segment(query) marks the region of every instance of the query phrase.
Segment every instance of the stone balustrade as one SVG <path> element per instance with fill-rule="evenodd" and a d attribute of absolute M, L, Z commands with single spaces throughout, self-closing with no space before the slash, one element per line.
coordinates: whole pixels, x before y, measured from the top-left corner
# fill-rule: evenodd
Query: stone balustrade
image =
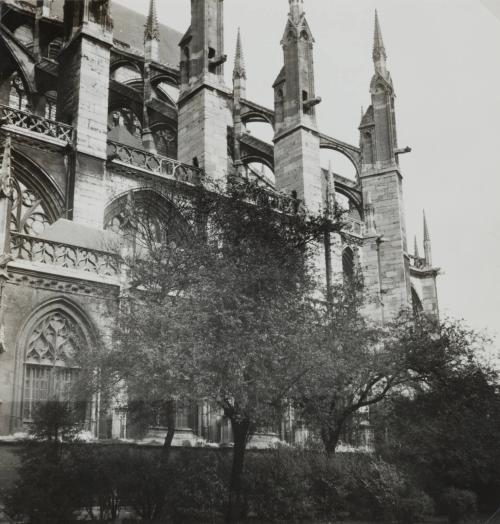
<path fill-rule="evenodd" d="M 118 255 L 109 252 L 93 250 L 47 240 L 32 236 L 16 233 L 11 233 L 11 253 L 16 260 L 23 260 L 35 263 L 43 264 L 80 272 L 85 272 L 106 278 L 118 277 L 120 270 L 120 264 Z"/>
<path fill-rule="evenodd" d="M 252 204 L 268 206 L 277 211 L 289 214 L 297 213 L 302 209 L 300 200 L 266 187 L 255 185 L 255 182 L 239 177 L 233 177 L 230 182 L 232 189 L 239 191 L 244 195 L 244 199 Z"/>
<path fill-rule="evenodd" d="M 108 160 L 125 164 L 138 169 L 150 172 L 159 176 L 195 185 L 199 184 L 203 178 L 203 173 L 201 169 L 185 164 L 173 159 L 112 141 L 108 141 Z"/>
<path fill-rule="evenodd" d="M 58 140 L 70 144 L 74 143 L 74 127 L 51 120 L 31 113 L 0 104 L 0 125 L 5 126 L 11 126 L 33 133 L 39 134 L 51 139 Z"/>

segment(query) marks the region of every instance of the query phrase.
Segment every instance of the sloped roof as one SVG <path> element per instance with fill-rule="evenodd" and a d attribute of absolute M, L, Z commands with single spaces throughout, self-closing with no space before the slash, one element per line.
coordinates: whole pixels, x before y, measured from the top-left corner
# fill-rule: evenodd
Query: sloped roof
<path fill-rule="evenodd" d="M 44 232 L 39 237 L 43 239 L 92 250 L 111 252 L 115 252 L 119 245 L 119 238 L 114 232 L 100 230 L 64 219 L 58 219 L 57 221 L 46 228 Z"/>
<path fill-rule="evenodd" d="M 129 52 L 142 56 L 144 48 L 144 31 L 147 17 L 147 13 L 142 14 L 121 5 L 115 2 L 111 2 L 111 13 L 114 23 L 114 38 L 130 46 Z M 163 64 L 168 64 L 175 67 L 179 67 L 180 57 L 180 51 L 178 45 L 182 37 L 182 33 L 163 24 L 160 24 L 160 62 Z M 53 0 L 51 11 L 51 16 L 63 21 L 63 12 L 64 0 Z M 26 3 L 36 5 L 36 0 L 26 0 Z"/>

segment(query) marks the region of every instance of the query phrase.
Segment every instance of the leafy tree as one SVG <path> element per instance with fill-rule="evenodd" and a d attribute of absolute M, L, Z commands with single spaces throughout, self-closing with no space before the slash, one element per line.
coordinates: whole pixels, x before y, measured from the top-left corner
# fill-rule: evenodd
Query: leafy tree
<path fill-rule="evenodd" d="M 99 384 L 126 385 L 129 398 L 143 411 L 145 407 L 156 410 L 168 429 L 163 463 L 167 461 L 174 430 L 175 404 L 203 399 L 222 410 L 231 423 L 234 442 L 233 463 L 229 490 L 228 521 L 237 521 L 243 512 L 242 475 L 246 447 L 252 435 L 259 429 L 276 425 L 294 386 L 310 369 L 308 350 L 314 342 L 310 335 L 317 320 L 317 310 L 312 298 L 317 283 L 313 277 L 311 259 L 316 242 L 322 238 L 325 227 L 341 229 L 341 220 L 312 218 L 292 207 L 279 209 L 280 198 L 252 182 L 240 182 L 221 191 L 198 188 L 174 210 L 160 218 L 152 206 L 128 211 L 129 235 L 128 280 L 131 286 L 123 300 L 112 347 L 100 359 Z"/>
<path fill-rule="evenodd" d="M 395 394 L 426 383 L 433 378 L 450 372 L 460 373 L 475 360 L 475 352 L 478 341 L 477 336 L 451 321 L 440 322 L 435 318 L 403 312 L 398 318 L 384 327 L 371 326 L 363 314 L 362 283 L 356 280 L 334 290 L 331 301 L 322 307 L 318 330 L 319 343 L 315 345 L 316 352 L 313 356 L 314 368 L 299 385 L 295 403 L 300 415 L 309 427 L 317 430 L 329 455 L 334 453 L 342 433 L 361 411 L 375 405 Z"/>
<path fill-rule="evenodd" d="M 478 494 L 480 503 L 492 510 L 496 509 L 497 497 L 500 481 L 498 474 L 500 461 L 496 450 L 500 436 L 500 397 L 495 386 L 496 378 L 485 365 L 472 361 L 461 369 L 451 368 L 434 376 L 422 387 L 414 391 L 413 395 L 400 395 L 393 399 L 375 419 L 380 437 L 379 449 L 386 456 L 413 473 L 437 500 L 447 488 L 472 491 Z"/>

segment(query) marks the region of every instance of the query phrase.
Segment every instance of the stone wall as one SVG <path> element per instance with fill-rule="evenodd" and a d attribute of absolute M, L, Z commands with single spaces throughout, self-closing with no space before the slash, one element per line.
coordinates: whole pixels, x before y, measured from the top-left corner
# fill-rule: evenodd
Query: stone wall
<path fill-rule="evenodd" d="M 228 126 L 232 124 L 232 111 L 231 102 L 225 94 L 215 89 L 204 87 L 179 102 L 178 139 L 178 159 L 185 164 L 193 165 L 195 157 L 200 166 L 206 171 L 207 175 L 213 179 L 225 181 L 228 173 Z"/>
<path fill-rule="evenodd" d="M 397 315 L 401 309 L 411 305 L 410 279 L 409 261 L 406 246 L 406 232 L 402 194 L 402 178 L 397 170 L 388 170 L 383 172 L 364 174 L 361 180 L 364 195 L 370 195 L 375 211 L 375 220 L 378 234 L 382 237 L 379 246 L 379 266 L 380 288 L 385 320 Z M 374 275 L 375 267 L 375 258 L 370 256 L 371 260 L 367 269 L 370 274 Z M 380 290 L 368 288 L 369 294 L 375 294 Z M 376 279 L 372 279 L 371 284 L 376 287 Z"/>
<path fill-rule="evenodd" d="M 291 132 L 277 138 L 274 149 L 275 165 L 276 188 L 290 195 L 292 191 L 297 191 L 297 197 L 302 200 L 310 212 L 318 212 L 323 206 L 322 183 L 321 177 L 319 137 L 316 133 L 305 128 L 299 127 Z"/>
<path fill-rule="evenodd" d="M 0 355 L 0 435 L 6 435 L 21 429 L 20 412 L 20 405 L 22 398 L 24 347 L 20 347 L 24 327 L 33 312 L 48 303 L 56 310 L 59 304 L 71 304 L 83 314 L 90 325 L 96 340 L 105 340 L 110 336 L 117 305 L 119 288 L 115 285 L 105 285 L 83 279 L 64 277 L 63 272 L 53 274 L 9 268 L 10 280 L 6 283 L 3 294 L 3 315 L 5 352 Z"/>

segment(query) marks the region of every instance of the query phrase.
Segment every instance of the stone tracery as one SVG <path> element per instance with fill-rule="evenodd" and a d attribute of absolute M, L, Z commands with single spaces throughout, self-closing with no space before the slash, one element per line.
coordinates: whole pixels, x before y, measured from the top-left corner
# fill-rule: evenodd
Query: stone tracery
<path fill-rule="evenodd" d="M 38 405 L 42 402 L 52 399 L 69 401 L 71 388 L 78 370 L 74 367 L 74 357 L 80 342 L 84 340 L 82 332 L 75 321 L 61 311 L 53 311 L 39 320 L 28 339 L 26 351 L 25 365 L 23 409 L 23 418 L 26 422 L 32 419 Z"/>
<path fill-rule="evenodd" d="M 11 231 L 23 234 L 37 236 L 43 233 L 47 226 L 52 223 L 50 215 L 44 204 L 42 199 L 34 190 L 30 189 L 17 179 L 14 179 L 14 186 L 11 219 Z"/>

